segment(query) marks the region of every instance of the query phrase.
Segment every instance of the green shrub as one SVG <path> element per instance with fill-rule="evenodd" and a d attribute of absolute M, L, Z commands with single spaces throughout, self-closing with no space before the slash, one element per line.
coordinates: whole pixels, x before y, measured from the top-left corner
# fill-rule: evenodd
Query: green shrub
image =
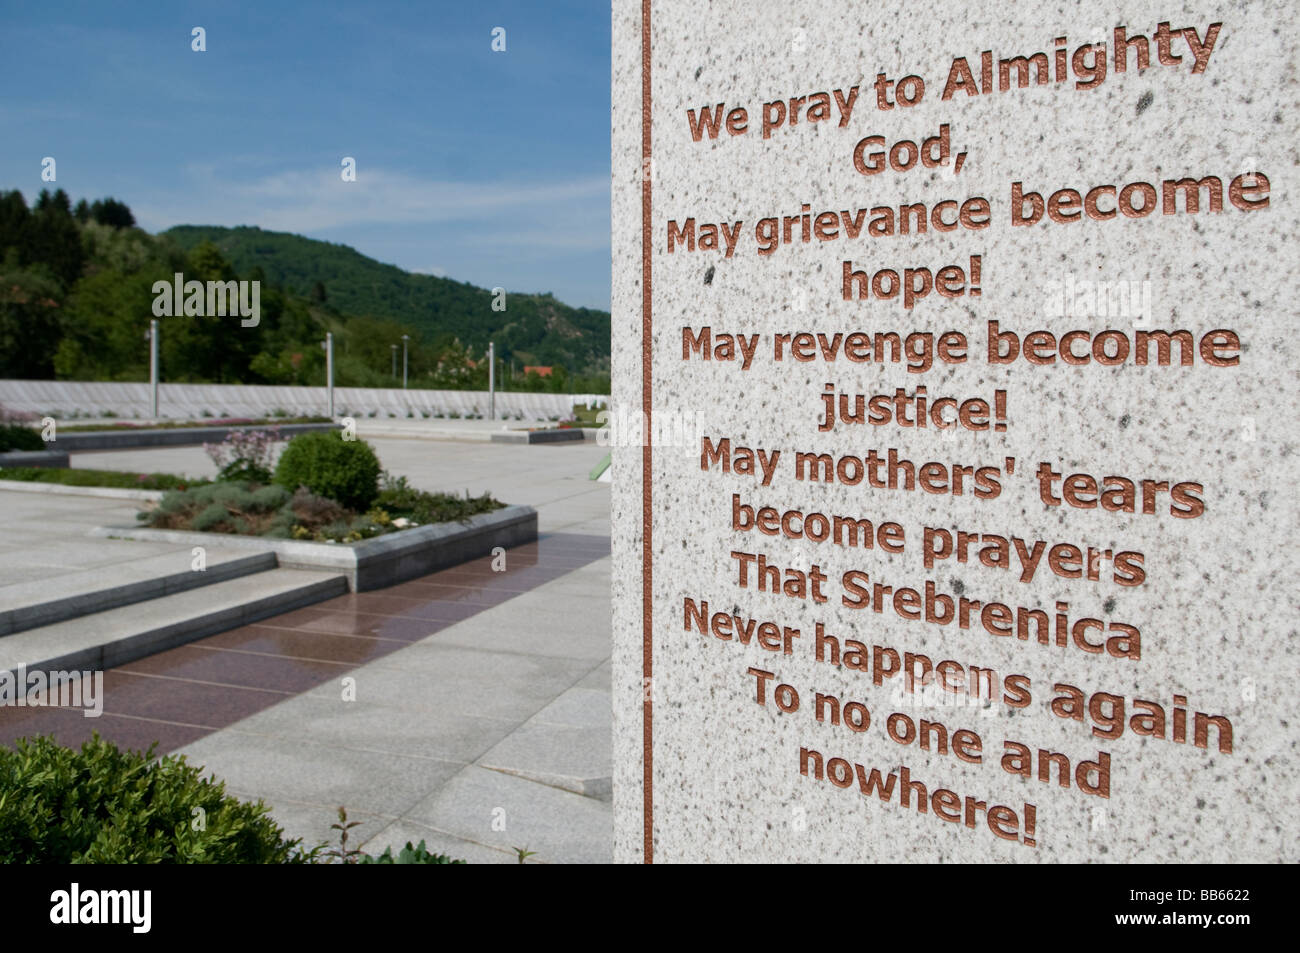
<path fill-rule="evenodd" d="M 420 844 L 413 846 L 409 840 L 398 854 L 394 855 L 390 846 L 377 857 L 362 853 L 356 863 L 361 864 L 467 864 L 463 859 L 452 859 L 449 855 L 430 852 L 426 847 L 425 841 L 421 840 Z"/>
<path fill-rule="evenodd" d="M 39 433 L 24 425 L 0 425 L 0 452 L 19 451 L 41 451 L 47 448 Z"/>
<path fill-rule="evenodd" d="M 192 522 L 193 529 L 200 532 L 206 532 L 227 521 L 231 515 L 223 503 L 213 502 L 206 507 L 195 516 Z"/>
<path fill-rule="evenodd" d="M 464 521 L 473 516 L 494 511 L 505 506 L 486 493 L 478 497 L 470 497 L 467 490 L 465 498 L 445 493 L 431 493 L 411 487 L 405 477 L 393 477 L 385 473 L 383 489 L 376 498 L 376 505 L 384 510 L 390 516 L 404 516 L 422 525 L 435 523 Z"/>
<path fill-rule="evenodd" d="M 339 431 L 302 433 L 292 439 L 281 455 L 274 474 L 274 482 L 291 492 L 303 485 L 313 493 L 336 501 L 343 506 L 361 512 L 367 510 L 378 494 L 379 462 L 372 448 L 363 440 L 345 440 Z"/>
<path fill-rule="evenodd" d="M 351 542 L 377 535 L 390 529 L 376 514 L 357 515 L 330 500 L 301 489 L 292 494 L 280 486 L 257 486 L 253 484 L 231 482 L 205 485 L 188 491 L 168 492 L 156 506 L 139 512 L 137 518 L 153 528 L 186 530 L 324 541 L 328 539 Z"/>
<path fill-rule="evenodd" d="M 263 510 L 278 509 L 288 503 L 291 497 L 290 493 L 282 487 L 273 485 L 261 487 L 251 493 L 251 506 Z"/>
<path fill-rule="evenodd" d="M 226 795 L 223 783 L 202 774 L 182 756 L 167 756 L 154 761 L 154 745 L 145 753 L 122 750 L 96 735 L 78 750 L 61 746 L 51 738 L 19 739 L 14 749 L 0 747 L 0 863 L 292 863 L 313 861 L 318 851 L 303 852 L 299 840 L 286 840 L 262 802 L 248 803 Z"/>

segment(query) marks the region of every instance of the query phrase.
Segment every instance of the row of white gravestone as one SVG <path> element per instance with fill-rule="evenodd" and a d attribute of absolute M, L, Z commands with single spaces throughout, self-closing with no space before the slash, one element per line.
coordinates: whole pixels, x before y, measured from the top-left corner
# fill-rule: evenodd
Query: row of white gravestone
<path fill-rule="evenodd" d="M 315 416 L 328 413 L 327 390 L 317 387 L 187 384 L 161 384 L 159 390 L 159 417 L 169 419 L 200 419 L 207 417 Z M 92 382 L 0 380 L 0 409 L 65 419 L 110 416 L 127 419 L 151 417 L 150 385 L 139 382 Z M 490 409 L 487 392 L 351 388 L 335 388 L 334 403 L 336 416 L 387 418 L 487 417 Z M 501 420 L 548 421 L 571 417 L 574 405 L 597 406 L 607 403 L 607 396 L 500 392 L 495 395 L 496 418 Z"/>

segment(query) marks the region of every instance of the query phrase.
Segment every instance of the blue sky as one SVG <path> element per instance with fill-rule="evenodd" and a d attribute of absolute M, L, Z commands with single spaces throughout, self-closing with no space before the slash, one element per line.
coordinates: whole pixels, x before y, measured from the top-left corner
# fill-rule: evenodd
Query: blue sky
<path fill-rule="evenodd" d="M 176 224 L 255 225 L 350 245 L 372 257 L 404 268 L 515 291 L 550 291 L 569 304 L 609 307 L 609 4 L 600 0 L 534 0 L 530 2 L 244 2 L 4 3 L 0 9 L 0 188 L 19 188 L 31 199 L 41 190 L 41 158 L 57 159 L 57 184 L 74 198 L 113 196 L 129 204 L 141 226 L 154 232 Z M 191 51 L 191 29 L 205 27 L 207 52 Z M 356 158 L 357 182 L 340 180 L 344 156 Z M 493 28 L 505 28 L 506 52 L 491 51 Z"/>

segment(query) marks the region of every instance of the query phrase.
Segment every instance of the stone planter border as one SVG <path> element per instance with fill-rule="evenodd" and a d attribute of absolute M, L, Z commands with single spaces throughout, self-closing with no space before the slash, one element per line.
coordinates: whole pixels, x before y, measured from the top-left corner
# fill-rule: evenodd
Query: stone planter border
<path fill-rule="evenodd" d="M 584 431 L 580 428 L 560 428 L 556 429 L 529 431 L 509 431 L 493 432 L 491 436 L 492 442 L 499 443 L 532 444 L 567 442 L 583 442 L 586 438 Z"/>
<path fill-rule="evenodd" d="M 0 453 L 0 468 L 10 467 L 68 468 L 70 464 L 68 452 L 61 450 L 57 451 L 48 450 L 44 451 L 11 451 Z"/>
<path fill-rule="evenodd" d="M 332 571 L 345 575 L 353 592 L 382 588 L 488 555 L 497 547 L 508 548 L 537 540 L 537 512 L 533 507 L 515 505 L 471 518 L 463 523 L 443 523 L 417 527 L 353 543 L 323 543 L 211 533 L 132 527 L 98 527 L 90 533 L 95 536 L 275 552 L 279 567 Z"/>
<path fill-rule="evenodd" d="M 222 442 L 229 433 L 268 430 L 278 425 L 270 424 L 154 429 L 134 428 L 106 431 L 56 433 L 56 440 L 50 444 L 63 452 L 74 452 L 127 449 L 160 446 L 178 446 Z M 287 438 L 303 433 L 339 429 L 336 423 L 311 423 L 307 424 L 288 424 L 279 426 L 280 434 Z"/>

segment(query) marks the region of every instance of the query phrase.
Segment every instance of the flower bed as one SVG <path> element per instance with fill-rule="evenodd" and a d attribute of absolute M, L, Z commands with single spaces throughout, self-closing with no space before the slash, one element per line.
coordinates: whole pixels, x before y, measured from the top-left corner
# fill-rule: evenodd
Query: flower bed
<path fill-rule="evenodd" d="M 168 429 L 189 429 L 225 426 L 289 426 L 297 424 L 331 423 L 331 418 L 320 416 L 304 416 L 298 417 L 240 418 L 206 418 L 195 420 L 154 422 L 122 421 L 99 424 L 69 424 L 59 423 L 59 432 L 78 433 L 110 432 L 128 430 L 138 431 Z"/>
<path fill-rule="evenodd" d="M 351 543 L 418 526 L 435 523 L 463 522 L 474 516 L 495 511 L 505 506 L 487 494 L 476 497 L 424 492 L 410 487 L 404 478 L 389 479 L 374 503 L 364 514 L 347 508 L 331 499 L 311 493 L 304 486 L 292 493 L 280 486 L 237 481 L 221 482 L 166 494 L 158 504 L 139 513 L 137 519 L 150 528 L 180 530 L 311 541 Z"/>

